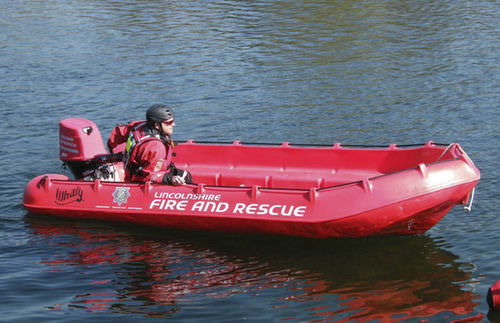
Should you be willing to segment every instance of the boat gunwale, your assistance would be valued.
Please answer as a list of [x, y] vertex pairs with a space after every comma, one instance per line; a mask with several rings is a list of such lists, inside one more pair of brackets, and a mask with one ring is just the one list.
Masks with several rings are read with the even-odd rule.
[[[318, 192], [351, 185], [357, 185], [367, 180], [371, 181], [380, 178], [416, 169], [420, 166], [416, 166], [370, 177], [364, 178], [350, 182], [319, 188], [316, 187], [304, 188], [269, 187], [263, 187], [258, 185], [246, 186], [215, 185], [210, 185], [201, 183], [195, 184], [186, 184], [186, 186], [190, 186], [199, 187], [200, 185], [206, 188], [217, 188], [222, 189], [226, 188], [231, 189], [239, 189], [246, 190], [251, 189], [256, 186], [259, 190], [282, 191], [302, 192], [303, 193], [313, 191]], [[139, 182], [131, 182], [119, 181], [121, 182], [103, 180], [87, 181], [79, 179], [57, 179], [55, 178], [50, 181], [57, 182], [74, 182], [93, 183], [97, 181], [107, 184], [128, 185], [140, 187], [146, 184], [145, 183]], [[458, 156], [451, 159], [439, 160], [429, 163], [422, 163], [423, 165], [428, 166], [444, 163], [455, 161], [463, 159], [463, 156]], [[150, 185], [159, 186], [175, 187], [175, 186], [158, 183], [149, 183]]]
[[319, 147], [330, 148], [337, 146], [343, 148], [376, 148], [376, 149], [393, 147], [397, 148], [402, 147], [402, 148], [419, 147], [427, 147], [431, 145], [447, 147], [454, 143], [437, 143], [432, 141], [428, 141], [424, 143], [408, 144], [388, 144], [384, 145], [366, 144], [344, 144], [340, 143], [328, 144], [319, 144], [299, 143], [281, 142], [283, 143], [255, 142], [248, 142], [236, 140], [232, 141], [216, 141], [204, 140], [200, 141], [192, 139], [187, 140], [183, 139], [181, 140], [175, 140], [175, 144], [189, 144], [212, 145], [233, 145], [258, 146], [272, 146], [281, 147], [286, 146], [288, 147], [315, 148]]

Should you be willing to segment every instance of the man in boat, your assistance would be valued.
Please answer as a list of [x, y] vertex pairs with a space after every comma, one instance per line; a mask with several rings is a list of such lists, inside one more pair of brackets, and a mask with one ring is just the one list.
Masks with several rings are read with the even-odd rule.
[[125, 181], [140, 182], [144, 182], [149, 181], [159, 183], [174, 185], [180, 185], [192, 183], [192, 179], [191, 174], [187, 171], [176, 168], [172, 160], [173, 150], [174, 144], [171, 136], [174, 130], [175, 123], [173, 111], [170, 107], [160, 104], [154, 104], [146, 111], [146, 121], [132, 121], [126, 125], [120, 124], [112, 130], [108, 143], [108, 147], [111, 153], [121, 144], [127, 143], [124, 151], [125, 159]]

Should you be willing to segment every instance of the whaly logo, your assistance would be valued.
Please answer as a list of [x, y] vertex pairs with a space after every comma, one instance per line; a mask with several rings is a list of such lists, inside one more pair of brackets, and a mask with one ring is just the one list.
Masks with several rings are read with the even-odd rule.
[[122, 203], [123, 204], [127, 203], [127, 201], [130, 196], [129, 187], [116, 187], [116, 188], [112, 195], [113, 195], [113, 202], [118, 204], [120, 207]]
[[76, 186], [78, 187], [71, 189], [73, 190], [63, 190], [58, 188], [56, 192], [56, 199], [55, 203], [61, 205], [63, 205], [75, 202], [79, 202], [83, 201], [83, 197], [84, 193], [80, 186]]

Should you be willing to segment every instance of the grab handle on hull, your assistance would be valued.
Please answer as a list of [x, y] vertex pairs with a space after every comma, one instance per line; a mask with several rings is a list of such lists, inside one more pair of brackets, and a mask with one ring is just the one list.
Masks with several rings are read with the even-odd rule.
[[470, 193], [468, 197], [465, 201], [464, 210], [465, 210], [469, 213], [471, 212], [473, 200], [474, 200], [475, 188], [475, 186]]
[[436, 162], [441, 160], [441, 159], [452, 147], [456, 146], [456, 143], [452, 143], [450, 144], [446, 147], [446, 148], [441, 154], [436, 161]]

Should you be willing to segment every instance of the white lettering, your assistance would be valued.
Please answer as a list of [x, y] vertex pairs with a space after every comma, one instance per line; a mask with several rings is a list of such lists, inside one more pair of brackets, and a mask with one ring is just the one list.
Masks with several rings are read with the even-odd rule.
[[198, 211], [202, 212], [203, 210], [203, 208], [204, 202], [200, 201], [199, 202], [195, 202], [192, 207], [191, 210], [194, 211]]
[[237, 203], [234, 208], [233, 213], [243, 213], [245, 208], [245, 204], [243, 203]]
[[286, 216], [290, 216], [292, 214], [294, 206], [293, 208], [293, 206], [289, 206], [288, 212], [286, 209], [287, 207], [288, 206], [284, 205], [281, 211], [281, 215]]
[[246, 208], [246, 213], [249, 214], [255, 214], [256, 212], [257, 206], [259, 205], [255, 204], [249, 204]]
[[[161, 192], [157, 192], [153, 195], [158, 198], [151, 200], [149, 208], [151, 209], [184, 211], [188, 210], [205, 213], [226, 213], [231, 208], [231, 204], [226, 202], [216, 202], [220, 197], [220, 195], [210, 194], [190, 194]], [[237, 215], [254, 215], [296, 217], [302, 217], [306, 215], [307, 210], [307, 206], [281, 205], [262, 204], [254, 203], [249, 204], [243, 203], [236, 203], [232, 209], [232, 214]], [[167, 196], [172, 199], [166, 199]], [[195, 199], [199, 200], [190, 202]]]
[[152, 200], [149, 208], [152, 209], [155, 207], [158, 207], [160, 202], [163, 201], [159, 199], [155, 199], [153, 200]]
[[180, 211], [185, 211], [187, 206], [188, 201], [186, 200], [181, 200], [183, 201], [179, 201], [176, 206], [176, 209]]
[[214, 212], [216, 208], [216, 203], [214, 202], [206, 202], [204, 210], [205, 212], [209, 211], [209, 207], [210, 208], [210, 212]]
[[197, 200], [216, 201], [220, 201], [221, 197], [221, 194], [198, 194], [188, 193], [188, 194], [177, 192], [155, 192], [154, 194], [154, 198], [157, 199], [165, 199], [188, 200]]
[[297, 207], [294, 211], [294, 216], [299, 217], [300, 217], [304, 216], [307, 208], [306, 206], [299, 206], [301, 207]]
[[268, 213], [268, 211], [269, 205], [267, 204], [263, 204], [259, 205], [259, 206], [257, 214], [262, 215], [264, 215]]
[[167, 200], [167, 202], [163, 209], [169, 209], [174, 210], [174, 205], [175, 207], [176, 201], [174, 200]]
[[279, 215], [279, 213], [274, 212], [274, 209], [279, 208], [282, 206], [280, 205], [273, 205], [269, 210], [269, 214], [272, 215]]
[[218, 203], [217, 207], [218, 208], [214, 211], [218, 213], [226, 212], [229, 208], [229, 204], [224, 202], [220, 202], [222, 203]]

